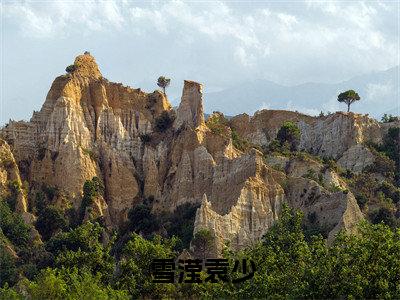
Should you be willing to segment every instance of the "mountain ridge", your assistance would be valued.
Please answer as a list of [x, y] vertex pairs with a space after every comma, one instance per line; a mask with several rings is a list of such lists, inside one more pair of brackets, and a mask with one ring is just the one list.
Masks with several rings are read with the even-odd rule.
[[[230, 240], [232, 249], [240, 250], [260, 239], [277, 220], [282, 206], [286, 204], [307, 214], [315, 214], [314, 223], [325, 228], [326, 237], [331, 240], [342, 229], [352, 232], [356, 231], [356, 224], [365, 217], [350, 187], [338, 170], [327, 165], [331, 159], [341, 168], [355, 174], [361, 174], [381, 159], [367, 144], [381, 144], [390, 128], [399, 126], [399, 121], [383, 124], [363, 114], [337, 112], [324, 116], [314, 117], [292, 111], [278, 110], [262, 110], [251, 116], [242, 113], [227, 120], [222, 114], [214, 113], [205, 120], [204, 115], [202, 84], [185, 80], [179, 109], [174, 110], [165, 95], [159, 91], [148, 93], [109, 81], [102, 76], [93, 56], [84, 53], [75, 59], [75, 70], [54, 80], [40, 111], [34, 112], [31, 121], [9, 122], [0, 132], [0, 136], [9, 146], [19, 171], [21, 180], [28, 183], [26, 195], [17, 199], [17, 205], [30, 223], [35, 225], [36, 211], [35, 194], [49, 190], [58, 191], [46, 201], [65, 212], [70, 209], [81, 216], [80, 222], [101, 218], [109, 230], [125, 228], [130, 221], [128, 213], [140, 205], [148, 205], [154, 216], [172, 213], [184, 205], [199, 206], [193, 221], [193, 235], [205, 228], [214, 232], [217, 254], [220, 254], [226, 242]], [[271, 150], [276, 143], [279, 131], [288, 122], [299, 129], [298, 150]], [[103, 191], [87, 203], [84, 193], [87, 184], [99, 184]], [[2, 188], [6, 194], [9, 178], [4, 177]], [[382, 177], [374, 171], [371, 176]], [[163, 223], [157, 231], [163, 232]], [[2, 172], [8, 175], [6, 167]]]

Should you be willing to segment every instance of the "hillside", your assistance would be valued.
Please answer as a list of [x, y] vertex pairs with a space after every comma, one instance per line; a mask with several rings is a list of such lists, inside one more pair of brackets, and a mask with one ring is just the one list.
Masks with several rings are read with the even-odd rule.
[[[84, 53], [75, 59], [73, 71], [55, 78], [40, 111], [34, 112], [30, 121], [11, 121], [0, 132], [1, 142], [0, 191], [3, 214], [19, 220], [18, 227], [27, 237], [23, 244], [15, 242], [13, 233], [2, 228], [2, 250], [7, 249], [8, 261], [14, 261], [15, 275], [1, 278], [12, 285], [25, 277], [32, 281], [43, 267], [78, 266], [86, 263], [84, 253], [93, 258], [88, 272], [94, 276], [96, 270], [102, 274], [98, 283], [134, 297], [157, 297], [166, 293], [171, 297], [184, 297], [184, 289], [169, 293], [154, 287], [144, 292], [143, 278], [134, 277], [127, 261], [146, 247], [154, 247], [153, 258], [169, 257], [173, 254], [194, 257], [221, 257], [226, 246], [233, 252], [249, 249], [267, 236], [276, 233], [277, 228], [287, 220], [290, 209], [304, 215], [300, 230], [306, 239], [316, 236], [332, 245], [339, 233], [360, 234], [359, 222], [385, 223], [389, 231], [399, 226], [400, 210], [400, 121], [382, 123], [364, 114], [338, 112], [318, 117], [285, 110], [261, 110], [252, 116], [241, 114], [228, 119], [217, 112], [204, 119], [203, 88], [200, 83], [185, 80], [179, 107], [175, 111], [161, 91], [149, 93], [109, 81], [103, 77], [93, 56]], [[255, 82], [238, 91], [230, 90], [231, 95], [213, 95], [221, 100], [218, 107], [249, 108], [243, 98], [250, 89], [261, 94], [260, 83]], [[167, 241], [176, 235], [181, 241], [160, 251], [160, 244], [146, 244], [155, 233]], [[301, 93], [309, 99], [310, 108], [318, 100], [306, 92], [317, 88], [304, 85], [292, 90], [288, 97]], [[204, 249], [198, 246], [198, 237], [205, 233], [212, 237]], [[284, 88], [270, 83], [268, 90], [270, 99]], [[43, 257], [29, 256], [23, 251], [32, 246]], [[318, 93], [320, 97], [328, 99], [330, 87]], [[146, 269], [149, 262], [134, 261], [138, 268]], [[34, 265], [36, 272], [30, 273], [26, 264]], [[55, 276], [67, 276], [56, 268]]]

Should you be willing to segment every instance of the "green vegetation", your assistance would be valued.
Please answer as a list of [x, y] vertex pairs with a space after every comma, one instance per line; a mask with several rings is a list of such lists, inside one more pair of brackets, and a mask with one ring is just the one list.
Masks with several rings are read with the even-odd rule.
[[163, 76], [160, 76], [157, 81], [157, 85], [163, 89], [163, 93], [166, 94], [165, 91], [167, 86], [168, 87], [170, 84], [170, 79]]
[[388, 131], [383, 140], [383, 143], [379, 145], [373, 143], [369, 143], [368, 145], [373, 153], [375, 154], [376, 158], [374, 165], [370, 167], [367, 171], [374, 171], [390, 177], [394, 175], [394, 179], [398, 187], [400, 187], [400, 127], [391, 127]]
[[[151, 264], [155, 258], [177, 258], [176, 246], [178, 241], [176, 238], [162, 238], [157, 236], [147, 239], [135, 233], [113, 234], [97, 223], [87, 222], [74, 229], [57, 233], [45, 243], [45, 249], [41, 251], [41, 259], [31, 259], [20, 251], [18, 259], [3, 252], [0, 256], [2, 265], [0, 295], [0, 299], [87, 299], [176, 298], [231, 298], [240, 299], [273, 297], [280, 298], [400, 298], [399, 276], [400, 272], [400, 231], [378, 222], [392, 218], [387, 211], [378, 212], [374, 219], [377, 224], [361, 223], [358, 235], [349, 235], [342, 232], [329, 244], [324, 240], [328, 229], [319, 227], [317, 212], [309, 213], [306, 218], [299, 212], [284, 206], [279, 219], [259, 242], [240, 252], [225, 251], [224, 256], [229, 260], [231, 268], [235, 260], [245, 259], [254, 261], [256, 269], [253, 279], [239, 283], [163, 284], [153, 282], [151, 274]], [[203, 255], [207, 256], [210, 248], [206, 246], [212, 244], [213, 234], [206, 230], [199, 230], [194, 237], [193, 245]], [[37, 268], [29, 275], [27, 263], [22, 270], [18, 262], [23, 258]], [[228, 268], [228, 277], [234, 279], [241, 275]], [[104, 235], [110, 236], [105, 243]], [[12, 214], [8, 208], [6, 215]]]
[[231, 135], [233, 146], [237, 149], [244, 152], [245, 151], [251, 148], [251, 143], [241, 137], [237, 132], [236, 130], [232, 128], [231, 131]]
[[44, 239], [47, 240], [52, 236], [58, 231], [61, 230], [66, 229], [68, 223], [62, 211], [55, 207], [50, 205], [45, 208], [39, 215], [35, 225], [38, 230]]
[[13, 211], [15, 210], [17, 199], [19, 194], [22, 193], [22, 189], [21, 185], [18, 181], [14, 180], [15, 181], [8, 181], [7, 184], [9, 190], [9, 194], [7, 195], [5, 200]]
[[97, 177], [93, 177], [92, 180], [86, 180], [83, 186], [83, 196], [80, 209], [80, 219], [83, 220], [86, 210], [86, 208], [92, 205], [93, 203], [93, 199], [99, 195], [103, 195], [104, 191], [104, 186], [100, 179]]
[[299, 141], [300, 143], [301, 134], [300, 130], [296, 124], [290, 121], [285, 121], [279, 130], [276, 139], [272, 140], [263, 150], [263, 154], [273, 153], [281, 155], [287, 157], [295, 156], [302, 160], [312, 159], [318, 161], [321, 159], [308, 153], [298, 151]]
[[92, 161], [96, 162], [98, 159], [97, 155], [96, 154], [96, 153], [89, 149], [85, 148], [81, 148], [84, 154], [89, 156], [90, 157]]
[[400, 120], [399, 117], [394, 116], [390, 114], [388, 115], [389, 114], [384, 114], [381, 119], [381, 122], [386, 123], [388, 123], [398, 121]]
[[0, 199], [0, 226], [2, 235], [14, 245], [20, 248], [27, 246], [30, 239], [29, 229], [30, 231], [29, 225], [26, 225], [20, 216], [12, 211], [7, 203], [2, 199]]
[[166, 235], [170, 238], [174, 237], [174, 236], [178, 238], [175, 244], [175, 250], [180, 251], [184, 249], [188, 249], [193, 236], [194, 222], [196, 212], [198, 205], [188, 203], [177, 206], [176, 210], [171, 214], [156, 215], [151, 212], [152, 196], [150, 199], [146, 199], [143, 204], [139, 204], [129, 211], [128, 215], [129, 221], [129, 229], [148, 238], [153, 236], [153, 233], [156, 232], [162, 228], [166, 231]]
[[206, 122], [207, 127], [211, 130], [211, 132], [215, 134], [224, 136], [228, 136], [229, 132], [229, 122], [222, 113], [218, 112], [212, 112], [214, 113], [210, 116], [209, 116]]
[[169, 112], [165, 111], [163, 111], [160, 116], [156, 118], [155, 123], [155, 127], [156, 131], [160, 132], [164, 132], [171, 127], [174, 121], [174, 119]]
[[194, 250], [194, 251], [198, 256], [199, 257], [204, 260], [209, 257], [214, 257], [215, 255], [215, 249], [213, 249], [213, 246], [215, 241], [215, 237], [212, 231], [211, 231], [207, 229], [199, 229], [195, 234], [192, 243]]
[[288, 121], [284, 122], [282, 126], [279, 130], [277, 134], [277, 139], [280, 143], [281, 147], [287, 143], [289, 144], [289, 148], [292, 152], [293, 151], [297, 150], [300, 140], [301, 134], [300, 130], [296, 124], [292, 122]]
[[360, 100], [360, 98], [358, 94], [353, 90], [349, 90], [344, 92], [343, 92], [338, 95], [338, 99], [336, 99], [340, 102], [346, 103], [347, 105], [347, 112], [351, 111], [350, 110], [350, 105], [355, 102]]
[[77, 69], [76, 65], [70, 65], [66, 67], [65, 71], [70, 74], [72, 73]]
[[217, 135], [220, 135], [227, 138], [231, 138], [233, 146], [237, 149], [244, 152], [252, 148], [257, 147], [239, 135], [235, 128], [231, 127], [228, 120], [222, 113], [218, 112], [213, 112], [213, 114], [207, 119], [206, 123], [207, 127], [211, 130], [211, 132]]

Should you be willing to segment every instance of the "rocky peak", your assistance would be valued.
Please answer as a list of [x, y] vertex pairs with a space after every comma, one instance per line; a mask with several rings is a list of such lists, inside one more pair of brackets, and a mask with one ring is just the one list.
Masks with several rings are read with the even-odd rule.
[[83, 77], [89, 77], [98, 79], [102, 77], [102, 75], [96, 62], [94, 57], [88, 53], [85, 54], [81, 55], [80, 55], [76, 57], [74, 64], [76, 66], [76, 70], [74, 72], [75, 75], [79, 75]]
[[204, 118], [203, 104], [202, 93], [202, 84], [192, 81], [185, 80], [180, 104], [177, 113], [177, 117], [174, 126], [175, 128], [179, 128], [184, 124], [189, 127], [196, 128], [205, 123]]

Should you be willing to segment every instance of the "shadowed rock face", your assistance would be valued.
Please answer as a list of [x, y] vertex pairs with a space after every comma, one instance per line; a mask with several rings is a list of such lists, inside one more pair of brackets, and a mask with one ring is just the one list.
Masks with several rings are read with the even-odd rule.
[[[331, 192], [312, 179], [300, 178], [311, 168], [319, 171], [323, 167], [317, 162], [288, 161], [279, 157], [263, 158], [262, 153], [254, 149], [243, 153], [233, 146], [229, 127], [226, 135], [213, 132], [205, 125], [202, 98], [202, 84], [185, 80], [180, 107], [175, 114], [162, 92], [145, 93], [140, 90], [110, 82], [103, 78], [93, 56], [86, 54], [75, 59], [76, 70], [71, 74], [59, 76], [55, 79], [40, 111], [34, 112], [30, 121], [10, 122], [1, 132], [2, 137], [10, 146], [15, 160], [21, 168], [20, 176], [27, 180], [32, 188], [45, 184], [59, 188], [59, 199], [53, 200], [61, 207], [66, 200], [78, 210], [81, 204], [83, 183], [96, 175], [105, 185], [104, 197], [95, 198], [93, 206], [96, 216], [104, 216], [107, 226], [121, 226], [127, 219], [127, 213], [131, 208], [145, 199], [153, 198], [153, 212], [172, 211], [178, 206], [185, 203], [196, 203], [200, 205], [195, 219], [195, 232], [202, 228], [212, 229], [217, 237], [217, 247], [221, 250], [225, 242], [229, 242], [237, 250], [258, 240], [277, 219], [283, 202], [317, 216], [315, 222], [328, 228], [331, 236], [340, 229], [353, 230], [355, 224], [363, 217], [351, 193]], [[244, 115], [236, 116], [229, 123], [243, 137], [260, 146], [267, 145], [275, 136], [283, 122], [290, 120], [298, 124], [302, 133], [301, 147], [318, 155], [338, 158], [341, 165], [360, 170], [372, 161], [361, 144], [369, 138], [376, 142], [382, 139], [382, 130], [379, 123], [367, 117], [350, 113], [338, 113], [322, 118], [311, 117], [292, 112], [263, 110], [251, 117]], [[165, 113], [176, 120], [164, 131], [157, 130], [155, 125]], [[328, 185], [332, 183], [339, 187], [343, 184], [334, 172], [323, 171], [323, 180]], [[272, 169], [274, 164], [280, 164], [287, 169], [286, 173]], [[364, 153], [366, 158], [361, 160], [357, 153]]]

